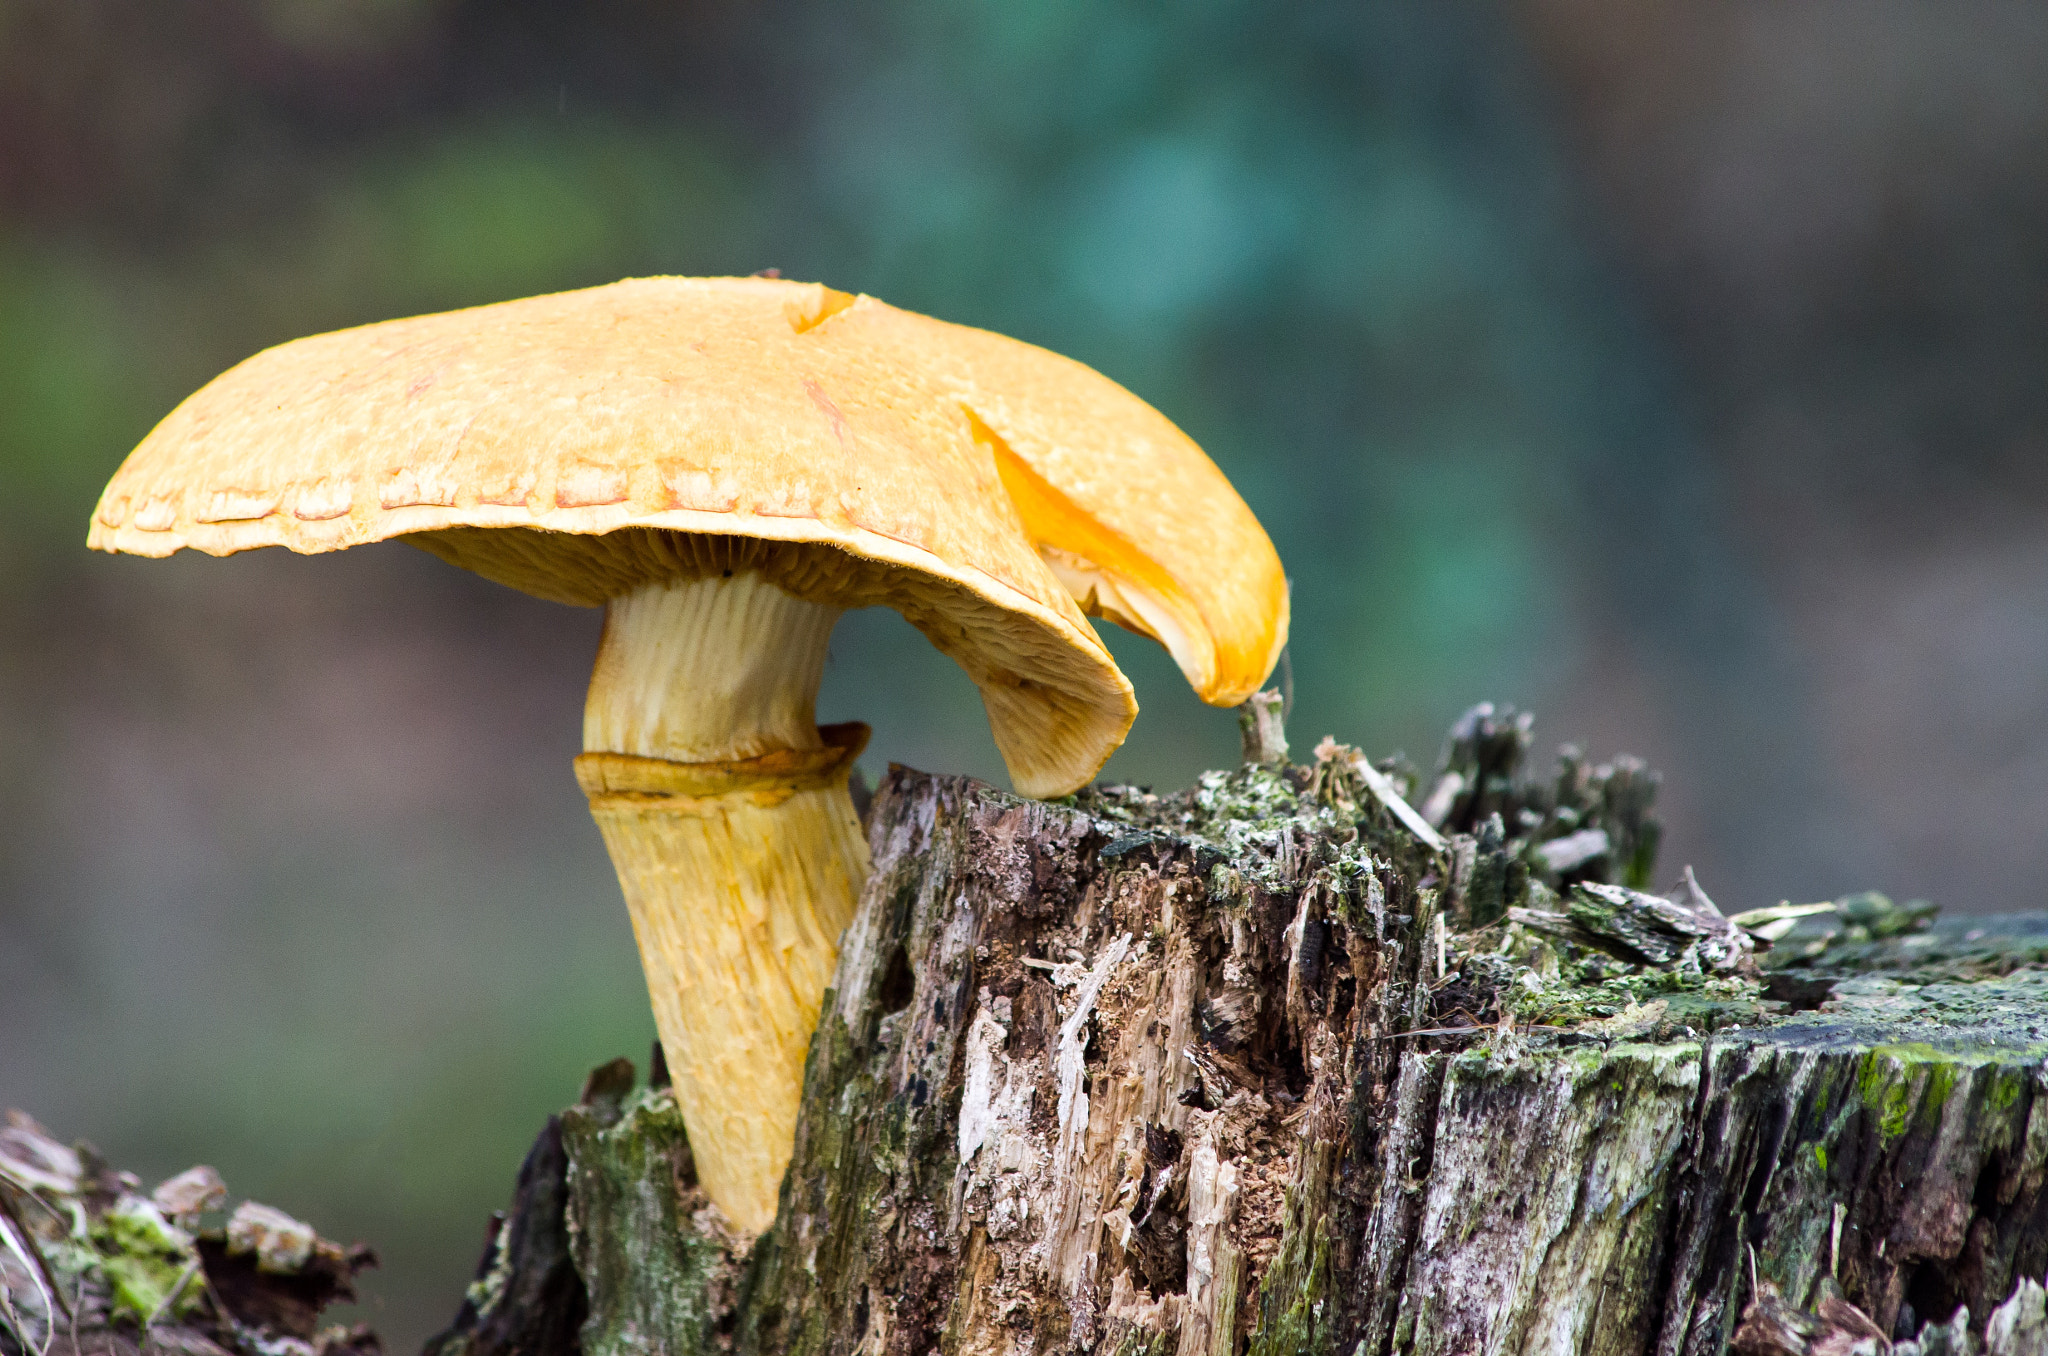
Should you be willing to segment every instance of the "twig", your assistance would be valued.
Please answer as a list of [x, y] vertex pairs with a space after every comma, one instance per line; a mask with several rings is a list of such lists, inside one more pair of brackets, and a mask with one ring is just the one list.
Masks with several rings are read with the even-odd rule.
[[[8, 1329], [13, 1332], [24, 1353], [30, 1351], [33, 1345], [30, 1341], [26, 1329], [14, 1308], [10, 1292], [4, 1285], [0, 1285], [0, 1320], [4, 1320]], [[52, 1321], [50, 1326], [54, 1326], [54, 1313], [48, 1313]], [[47, 1353], [47, 1342], [41, 1351]]]
[[[42, 1196], [38, 1186], [9, 1170], [4, 1159], [0, 1159], [0, 1179], [11, 1185], [24, 1197], [34, 1202], [67, 1228], [75, 1226], [75, 1221], [63, 1211]], [[0, 1204], [0, 1208], [4, 1208], [12, 1215], [11, 1205]], [[6, 1203], [6, 1196], [0, 1196], [0, 1203]], [[17, 1224], [21, 1223], [16, 1216]]]
[[[1374, 1039], [1391, 1040], [1415, 1037], [1429, 1037], [1453, 1035], [1480, 1035], [1496, 1033], [1497, 1027], [1490, 1025], [1478, 1025], [1469, 1027], [1433, 1028], [1381, 1034]], [[1515, 1026], [1516, 1031], [1566, 1031], [1572, 1028], [1548, 1025]]]
[[1442, 835], [1411, 807], [1394, 786], [1390, 778], [1378, 769], [1362, 753], [1353, 758], [1353, 769], [1367, 787], [1398, 820], [1420, 841], [1433, 851], [1441, 853], [1448, 847]]
[[8, 1246], [31, 1270], [46, 1310], [52, 1315], [49, 1327], [53, 1333], [55, 1315], [61, 1309], [67, 1318], [72, 1316], [52, 1268], [44, 1256], [34, 1235], [20, 1218], [9, 1196], [0, 1192], [0, 1234], [4, 1234]]
[[149, 1330], [175, 1303], [201, 1268], [200, 1262], [195, 1259], [182, 1272], [177, 1282], [146, 1320], [143, 1326], [145, 1337]]
[[1375, 1039], [1390, 1040], [1417, 1037], [1425, 1037], [1459, 1035], [1477, 1035], [1489, 1032], [1492, 1028], [1483, 1026], [1454, 1027], [1423, 1029], [1392, 1033], [1384, 1033]]

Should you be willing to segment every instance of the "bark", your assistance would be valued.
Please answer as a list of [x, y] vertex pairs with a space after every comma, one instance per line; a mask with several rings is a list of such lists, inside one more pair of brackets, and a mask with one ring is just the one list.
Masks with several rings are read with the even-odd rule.
[[695, 1189], [680, 1121], [664, 1088], [590, 1099], [561, 1118], [568, 1200], [561, 1222], [590, 1301], [579, 1344], [593, 1356], [648, 1352], [1613, 1353], [1677, 1356], [1740, 1351], [1874, 1351], [1934, 1323], [1926, 1350], [2032, 1351], [2048, 1248], [2048, 917], [1925, 925], [1924, 910], [1861, 899], [1777, 931], [1776, 970], [1758, 970], [1755, 934], [1730, 924], [1690, 881], [1668, 900], [1635, 893], [1654, 851], [1653, 780], [1638, 767], [1567, 764], [1555, 784], [1516, 783], [1517, 757], [1488, 772], [1476, 737], [1466, 785], [1423, 801], [1449, 835], [1437, 853], [1372, 788], [1400, 775], [1326, 743], [1312, 768], [1248, 767], [1168, 799], [1110, 789], [1057, 805], [1023, 801], [971, 782], [891, 769], [869, 815], [874, 862], [809, 1059], [795, 1154], [773, 1228], [748, 1247]]

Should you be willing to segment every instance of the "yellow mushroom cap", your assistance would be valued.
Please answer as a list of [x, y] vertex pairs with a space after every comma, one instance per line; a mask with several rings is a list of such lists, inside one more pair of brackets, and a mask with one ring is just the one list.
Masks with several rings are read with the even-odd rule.
[[875, 320], [890, 331], [889, 352], [936, 376], [969, 412], [977, 435], [990, 445], [1005, 486], [1042, 555], [1085, 609], [1165, 644], [1197, 694], [1213, 705], [1236, 705], [1260, 688], [1287, 642], [1289, 591], [1280, 559], [1250, 509], [1206, 454], [1164, 415], [1111, 380], [1074, 360], [1005, 336], [892, 309]]
[[837, 606], [893, 605], [975, 679], [1015, 785], [1029, 795], [1062, 794], [1086, 782], [1121, 741], [1137, 711], [1128, 684], [1075, 603], [1165, 639], [1205, 699], [1234, 700], [1264, 677], [1285, 636], [1285, 590], [1271, 546], [1221, 473], [1161, 415], [1087, 368], [1029, 346], [813, 285], [769, 279], [653, 278], [315, 335], [260, 352], [191, 395], [137, 446], [104, 491], [87, 542], [98, 549], [160, 557], [186, 547], [217, 555], [274, 545], [309, 554], [398, 537], [542, 598], [593, 606], [654, 578], [703, 572], [707, 537], [787, 544], [746, 558], [794, 593]]

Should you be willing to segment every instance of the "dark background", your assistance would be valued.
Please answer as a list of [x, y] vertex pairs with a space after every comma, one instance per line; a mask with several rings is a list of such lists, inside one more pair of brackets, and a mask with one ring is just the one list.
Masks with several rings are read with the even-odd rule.
[[[645, 274], [783, 271], [1034, 340], [1091, 362], [1167, 411], [1210, 450], [1269, 528], [1295, 580], [1296, 743], [1324, 734], [1431, 762], [1445, 723], [1481, 697], [1536, 709], [1540, 741], [1644, 754], [1667, 773], [1668, 875], [1689, 861], [1728, 910], [1873, 887], [1974, 912], [2038, 907], [2048, 839], [2048, 10], [2028, 0], [1821, 0], [1649, 6], [1617, 0], [1360, 2], [879, 0], [858, 6], [637, 0], [0, 0], [0, 1096], [152, 1177], [208, 1160], [232, 1185], [384, 1251], [366, 1311], [402, 1351], [450, 1314], [528, 1137], [597, 1061], [645, 1051], [652, 1029], [617, 887], [569, 773], [598, 618], [501, 591], [397, 544], [321, 558], [109, 559], [81, 547], [94, 496], [130, 446], [184, 394], [259, 346], [343, 325]], [[875, 725], [868, 761], [1001, 775], [972, 686], [895, 617], [858, 614], [841, 625], [821, 716]], [[1196, 704], [1162, 654], [1117, 636], [1146, 712], [1109, 775], [1171, 787], [1235, 754], [1232, 717]]]

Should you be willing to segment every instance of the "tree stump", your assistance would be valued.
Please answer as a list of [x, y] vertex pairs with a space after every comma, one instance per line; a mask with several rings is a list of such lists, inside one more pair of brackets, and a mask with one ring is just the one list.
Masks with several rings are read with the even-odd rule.
[[[807, 1061], [803, 1111], [775, 1225], [757, 1240], [738, 1236], [697, 1186], [687, 1138], [658, 1060], [646, 1086], [615, 1060], [539, 1136], [454, 1322], [426, 1356], [693, 1356], [697, 1353], [1266, 1353], [1665, 1356], [2042, 1356], [2048, 1327], [2048, 915], [1933, 921], [1931, 907], [1863, 895], [1723, 916], [1688, 870], [1670, 896], [1653, 895], [1656, 777], [1627, 759], [1594, 768], [1568, 750], [1552, 777], [1527, 774], [1528, 720], [1479, 707], [1454, 729], [1445, 767], [1428, 787], [1329, 741], [1293, 766], [1270, 703], [1248, 729], [1246, 766], [1171, 797], [1108, 787], [1058, 803], [1028, 802], [971, 781], [891, 769], [867, 812], [874, 863]], [[258, 1206], [223, 1221], [211, 1185], [175, 1179], [144, 1199], [138, 1185], [21, 1122], [0, 1133], [0, 1355], [169, 1348], [199, 1356], [372, 1356], [367, 1332], [317, 1329], [317, 1310], [365, 1260]]]
[[1690, 877], [1669, 899], [1640, 893], [1655, 853], [1654, 777], [1629, 762], [1591, 769], [1568, 753], [1555, 780], [1521, 774], [1528, 725], [1479, 711], [1418, 814], [1401, 795], [1403, 775], [1325, 741], [1311, 766], [1248, 765], [1174, 797], [1107, 788], [1056, 804], [1028, 802], [970, 781], [891, 768], [868, 813], [874, 865], [807, 1063], [804, 1108], [775, 1226], [749, 1245], [695, 1188], [687, 1143], [668, 1091], [613, 1068], [541, 1138], [537, 1160], [560, 1149], [560, 1191], [529, 1191], [500, 1236], [543, 1258], [572, 1257], [582, 1289], [573, 1333], [500, 1243], [434, 1356], [682, 1356], [686, 1353], [1657, 1353], [1879, 1351], [1959, 1351], [2048, 1351], [2040, 1280], [2048, 1264], [2048, 916], [1928, 922], [1875, 896], [1724, 919]]

